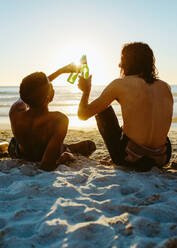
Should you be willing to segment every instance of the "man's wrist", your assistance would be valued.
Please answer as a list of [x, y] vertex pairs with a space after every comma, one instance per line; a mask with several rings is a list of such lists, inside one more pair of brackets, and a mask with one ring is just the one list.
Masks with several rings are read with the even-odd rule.
[[73, 73], [69, 71], [68, 66], [63, 66], [65, 67], [60, 68], [61, 74], [66, 73]]
[[89, 90], [85, 90], [83, 91], [83, 95], [88, 96], [90, 95], [90, 88]]
[[64, 68], [63, 66], [62, 69], [61, 67], [58, 71], [60, 75], [61, 74], [65, 73]]

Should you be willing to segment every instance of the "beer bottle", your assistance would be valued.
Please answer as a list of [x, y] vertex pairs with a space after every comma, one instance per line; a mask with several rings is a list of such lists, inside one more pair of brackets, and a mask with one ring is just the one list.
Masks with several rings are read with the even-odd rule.
[[68, 78], [67, 81], [72, 84], [74, 84], [75, 80], [76, 81], [78, 74], [79, 73], [71, 73]]
[[[86, 55], [83, 55], [80, 60], [80, 69], [81, 67], [80, 71], [83, 77], [86, 79], [89, 77], [89, 68], [88, 68]], [[74, 84], [74, 82], [75, 82], [77, 78], [79, 73], [71, 73], [68, 78], [67, 80], [69, 83]]]
[[88, 79], [89, 75], [89, 68], [88, 68], [86, 55], [83, 55], [81, 59], [81, 73], [84, 78], [84, 79]]

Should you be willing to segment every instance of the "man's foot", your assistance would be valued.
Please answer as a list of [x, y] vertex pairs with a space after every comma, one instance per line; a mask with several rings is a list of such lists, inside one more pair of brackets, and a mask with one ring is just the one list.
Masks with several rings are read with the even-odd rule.
[[62, 153], [57, 161], [57, 164], [66, 164], [74, 161], [75, 159], [74, 155], [72, 153], [68, 152], [63, 152], [65, 153]]
[[94, 142], [90, 140], [85, 140], [87, 141], [82, 141], [74, 144], [68, 145], [67, 145], [71, 152], [74, 153], [78, 153], [84, 156], [89, 156], [96, 150], [96, 146]]

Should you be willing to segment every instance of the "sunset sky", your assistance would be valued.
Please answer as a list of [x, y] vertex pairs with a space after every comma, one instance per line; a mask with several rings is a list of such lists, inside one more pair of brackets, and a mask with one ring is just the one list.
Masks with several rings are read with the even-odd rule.
[[[119, 72], [118, 66], [122, 45], [127, 42], [140, 41], [148, 43], [153, 50], [156, 58], [156, 66], [159, 72], [160, 78], [171, 84], [177, 84], [177, 0], [128, 0], [124, 1], [120, 0], [17, 0], [0, 0], [0, 85], [14, 84], [18, 85], [23, 77], [35, 71], [43, 71], [48, 75], [60, 67], [73, 61], [79, 60], [82, 54], [86, 54], [90, 71], [93, 76], [93, 84], [108, 84], [110, 81], [119, 76]], [[58, 85], [66, 82], [67, 75], [65, 75], [55, 80]]]

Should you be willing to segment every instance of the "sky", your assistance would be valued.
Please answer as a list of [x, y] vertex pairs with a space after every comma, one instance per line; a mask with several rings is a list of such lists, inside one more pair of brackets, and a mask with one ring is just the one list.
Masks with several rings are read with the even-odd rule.
[[[0, 0], [0, 85], [19, 85], [23, 77], [35, 71], [43, 71], [48, 75], [63, 66], [72, 62], [77, 62], [83, 54], [86, 54], [89, 67], [92, 78], [93, 84], [107, 84], [121, 75], [118, 67], [122, 47], [124, 43], [139, 41], [147, 43], [153, 50], [156, 60], [156, 66], [159, 72], [160, 78], [170, 84], [177, 84], [177, 0], [128, 0], [124, 1], [120, 0], [17, 0]], [[55, 80], [56, 85], [65, 84], [68, 75], [64, 74]]]

